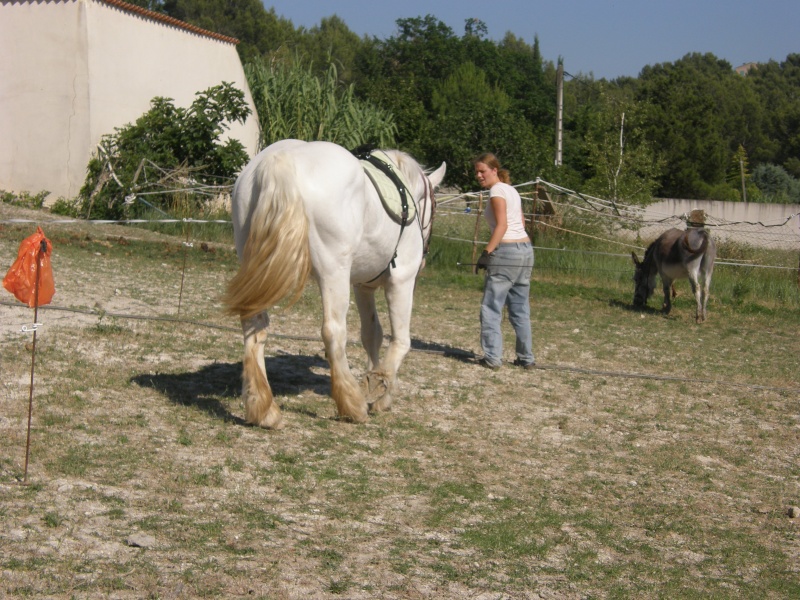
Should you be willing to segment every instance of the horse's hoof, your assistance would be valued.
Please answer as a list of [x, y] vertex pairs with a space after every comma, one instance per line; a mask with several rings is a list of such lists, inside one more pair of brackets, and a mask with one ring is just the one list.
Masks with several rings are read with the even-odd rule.
[[387, 412], [391, 410], [392, 400], [391, 395], [387, 393], [377, 400], [371, 404], [370, 403], [369, 413]]
[[356, 414], [340, 414], [339, 419], [343, 421], [352, 423], [357, 424], [362, 424], [366, 423], [369, 419], [366, 409], [363, 413], [360, 412]]
[[270, 412], [262, 421], [258, 423], [258, 426], [266, 429], [273, 430], [278, 430], [282, 429], [285, 425], [283, 421], [282, 416], [279, 412], [276, 414]]
[[362, 382], [362, 388], [368, 400], [373, 400], [373, 403], [384, 397], [389, 392], [389, 384], [385, 375], [374, 371], [366, 374]]

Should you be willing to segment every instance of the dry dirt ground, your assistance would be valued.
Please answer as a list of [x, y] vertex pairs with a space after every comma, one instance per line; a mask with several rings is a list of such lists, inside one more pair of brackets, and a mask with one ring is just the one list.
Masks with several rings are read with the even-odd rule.
[[[538, 369], [527, 372], [509, 365], [494, 373], [476, 366], [479, 287], [442, 286], [425, 274], [417, 290], [413, 326], [414, 348], [405, 361], [394, 409], [358, 426], [336, 420], [319, 332], [319, 301], [312, 287], [292, 310], [273, 316], [266, 364], [287, 428], [275, 433], [244, 425], [238, 392], [242, 342], [235, 323], [220, 315], [218, 297], [233, 269], [213, 256], [230, 250], [193, 248], [185, 273], [180, 240], [110, 226], [102, 229], [45, 228], [55, 241], [56, 308], [40, 311], [28, 482], [22, 485], [33, 337], [19, 331], [33, 316], [3, 292], [0, 320], [0, 596], [47, 598], [615, 598], [789, 598], [800, 592], [800, 542], [793, 507], [800, 505], [799, 336], [777, 316], [740, 316], [713, 305], [710, 323], [697, 327], [685, 303], [668, 319], [651, 311], [640, 315], [592, 290], [570, 301], [563, 296], [533, 299], [533, 321]], [[0, 229], [0, 265], [11, 265], [22, 236], [16, 225]], [[352, 344], [352, 367], [359, 375], [364, 369], [363, 350]], [[350, 340], [358, 340], [355, 313], [350, 316]], [[507, 330], [507, 360], [513, 359], [513, 339]]]

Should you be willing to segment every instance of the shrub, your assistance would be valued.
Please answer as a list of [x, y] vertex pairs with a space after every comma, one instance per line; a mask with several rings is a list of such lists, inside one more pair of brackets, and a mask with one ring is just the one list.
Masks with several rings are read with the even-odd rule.
[[753, 173], [753, 181], [762, 193], [765, 201], [779, 203], [800, 203], [800, 182], [789, 174], [783, 167], [771, 164], [764, 164], [757, 166]]
[[[247, 152], [238, 140], [231, 139], [221, 142], [220, 137], [228, 127], [228, 122], [244, 122], [251, 111], [246, 103], [244, 94], [228, 82], [197, 93], [190, 109], [175, 107], [171, 99], [156, 96], [151, 102], [151, 108], [134, 123], [118, 129], [114, 133], [103, 136], [98, 153], [89, 161], [87, 178], [80, 192], [81, 213], [88, 218], [119, 219], [126, 214], [124, 200], [141, 188], [140, 177], [143, 166], [150, 163], [165, 171], [181, 169], [192, 183], [211, 184], [226, 183], [248, 162]], [[147, 202], [158, 209], [166, 207], [167, 196], [148, 196]], [[129, 216], [135, 216], [145, 209], [134, 205], [127, 210]]]

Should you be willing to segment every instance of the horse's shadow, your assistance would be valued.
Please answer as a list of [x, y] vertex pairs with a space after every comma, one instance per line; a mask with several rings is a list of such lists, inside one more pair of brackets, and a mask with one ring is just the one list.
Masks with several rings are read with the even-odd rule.
[[411, 347], [412, 351], [418, 351], [439, 354], [447, 358], [453, 358], [462, 362], [471, 363], [475, 361], [476, 357], [474, 352], [437, 343], [416, 339], [411, 339]]
[[[165, 396], [176, 405], [195, 407], [218, 419], [242, 425], [246, 424], [242, 418], [231, 413], [227, 404], [239, 397], [241, 388], [242, 363], [215, 363], [192, 372], [172, 373], [140, 374], [131, 378], [131, 382], [142, 387], [154, 389]], [[327, 370], [329, 364], [319, 356], [297, 355], [283, 354], [266, 358], [266, 366], [270, 384], [274, 395], [297, 395], [304, 391], [312, 391], [318, 394], [327, 395], [330, 389], [330, 378], [327, 372], [323, 375], [313, 371], [321, 367]]]
[[[138, 386], [158, 391], [176, 405], [195, 407], [218, 419], [242, 425], [246, 424], [242, 418], [231, 413], [227, 406], [239, 397], [241, 389], [242, 362], [232, 363], [220, 363], [216, 362], [191, 372], [144, 374], [133, 376], [130, 381]], [[270, 385], [275, 396], [296, 396], [307, 390], [323, 396], [330, 394], [329, 363], [319, 355], [278, 354], [266, 358], [266, 368]], [[435, 353], [469, 363], [474, 362], [475, 356], [473, 352], [440, 344], [414, 339], [411, 344], [412, 350]], [[293, 411], [291, 407], [281, 406], [282, 410]], [[300, 408], [294, 412], [306, 412]]]

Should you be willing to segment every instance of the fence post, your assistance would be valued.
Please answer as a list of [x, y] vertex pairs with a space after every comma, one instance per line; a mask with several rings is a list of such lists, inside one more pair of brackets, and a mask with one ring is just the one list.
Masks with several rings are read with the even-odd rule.
[[483, 192], [480, 192], [478, 198], [478, 209], [476, 214], [476, 218], [473, 238], [472, 251], [472, 266], [473, 274], [478, 274], [477, 263], [476, 265], [477, 259], [476, 255], [480, 220], [482, 215], [483, 203]]
[[533, 245], [535, 245], [536, 239], [536, 217], [538, 210], [538, 202], [540, 190], [540, 184], [538, 178], [537, 179], [532, 200], [532, 210], [530, 218], [530, 234], [531, 240]]

